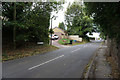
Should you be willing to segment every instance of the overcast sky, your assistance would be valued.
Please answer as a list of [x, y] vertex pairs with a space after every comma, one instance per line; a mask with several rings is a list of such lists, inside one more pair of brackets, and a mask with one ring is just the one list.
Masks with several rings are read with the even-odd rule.
[[[54, 27], [58, 27], [58, 26], [60, 22], [64, 22], [65, 19], [65, 12], [67, 9], [69, 3], [71, 3], [72, 4], [75, 0], [66, 0], [65, 4], [63, 4], [63, 9], [58, 11], [57, 15], [55, 12], [52, 12], [52, 17], [54, 15], [59, 17], [56, 18], [56, 20], [52, 19], [52, 28], [54, 28]], [[99, 37], [99, 33], [93, 33], [93, 35], [94, 37]], [[51, 27], [51, 21], [50, 21], [50, 27]], [[87, 34], [89, 36], [89, 34]], [[77, 0], [76, 1], [77, 1]], [[91, 37], [92, 37], [92, 36]]]
[[[69, 3], [73, 3], [75, 1], [73, 0], [66, 0], [65, 4], [63, 4], [63, 9], [58, 11], [57, 15], [55, 12], [52, 12], [52, 17], [53, 15], [58, 16], [55, 21], [53, 18], [52, 23], [52, 27], [55, 28], [53, 27], [58, 27], [58, 26], [60, 22], [64, 22], [65, 18], [65, 12], [67, 9]], [[50, 24], [51, 24], [51, 23], [50, 22]]]

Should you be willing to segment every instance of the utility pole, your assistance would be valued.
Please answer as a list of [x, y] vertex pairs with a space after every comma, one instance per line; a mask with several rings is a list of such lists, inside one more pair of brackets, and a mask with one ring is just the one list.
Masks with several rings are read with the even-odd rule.
[[50, 45], [52, 45], [52, 20], [53, 16], [51, 19], [51, 40]]
[[55, 21], [56, 17], [57, 17], [59, 16], [54, 16], [54, 15], [50, 18], [51, 20], [51, 40], [50, 45], [52, 45], [52, 19], [54, 18]]
[[[13, 32], [13, 39], [14, 49], [16, 49], [16, 25], [14, 23]], [[14, 2], [14, 8], [13, 19], [15, 23], [16, 21], [16, 2]]]

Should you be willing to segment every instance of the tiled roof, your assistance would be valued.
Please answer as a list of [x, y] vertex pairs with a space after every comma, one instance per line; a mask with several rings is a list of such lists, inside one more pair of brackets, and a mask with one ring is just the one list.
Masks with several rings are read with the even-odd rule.
[[65, 33], [64, 30], [63, 30], [58, 27], [56, 27], [52, 29], [55, 29], [56, 28], [60, 30], [64, 33]]

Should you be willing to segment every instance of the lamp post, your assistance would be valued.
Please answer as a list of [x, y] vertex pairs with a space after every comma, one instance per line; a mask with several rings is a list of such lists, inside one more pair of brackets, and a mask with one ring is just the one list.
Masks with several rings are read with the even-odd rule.
[[51, 36], [50, 45], [52, 45], [52, 18], [54, 17], [50, 18], [51, 20], [51, 28], [50, 33], [51, 31]]
[[50, 18], [51, 20], [51, 38], [50, 45], [52, 45], [52, 21], [53, 17], [55, 20], [57, 16], [54, 16], [54, 15]]

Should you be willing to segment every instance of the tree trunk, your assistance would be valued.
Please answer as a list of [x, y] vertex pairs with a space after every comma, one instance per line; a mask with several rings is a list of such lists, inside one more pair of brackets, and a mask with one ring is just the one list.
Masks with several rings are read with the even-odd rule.
[[[13, 39], [14, 49], [16, 49], [16, 25], [14, 23], [13, 32]], [[16, 21], [16, 2], [14, 2], [14, 12], [13, 17], [15, 23]]]

